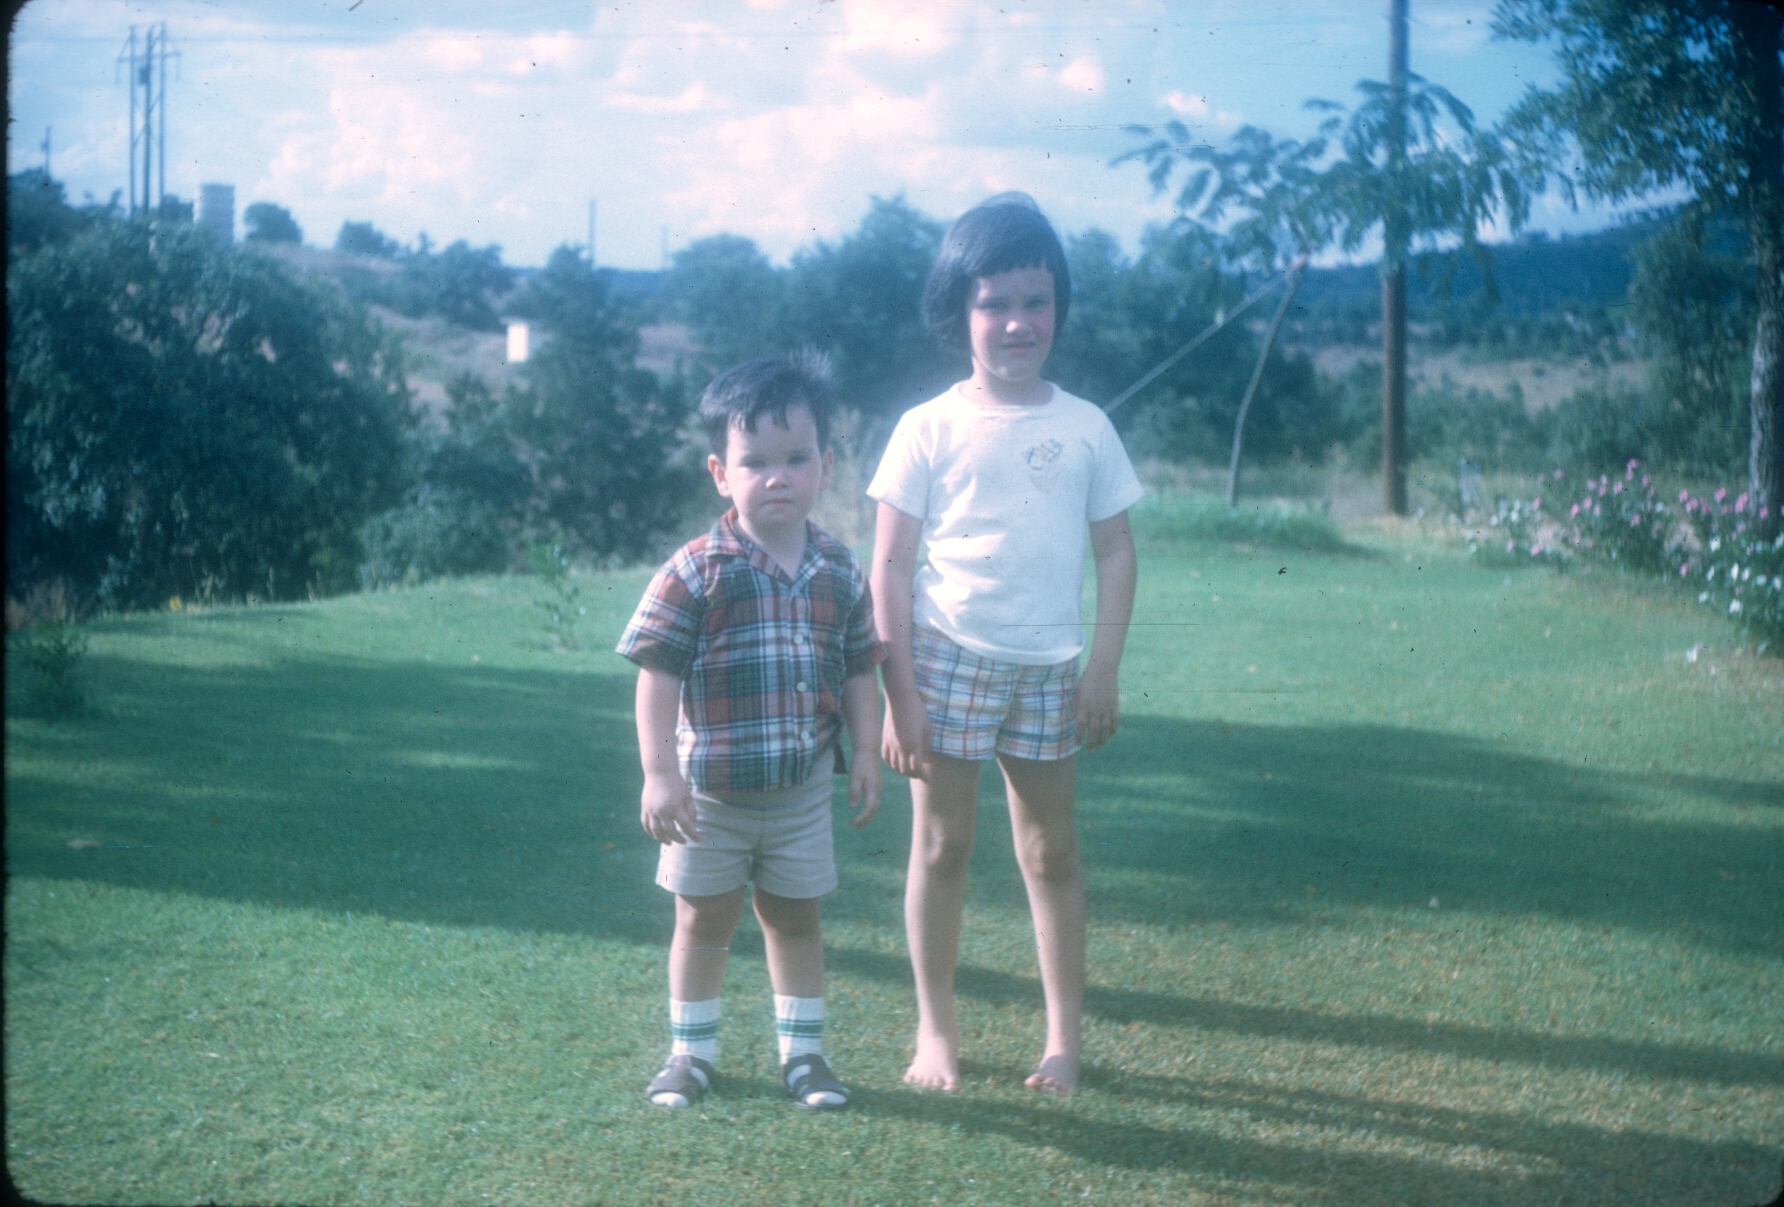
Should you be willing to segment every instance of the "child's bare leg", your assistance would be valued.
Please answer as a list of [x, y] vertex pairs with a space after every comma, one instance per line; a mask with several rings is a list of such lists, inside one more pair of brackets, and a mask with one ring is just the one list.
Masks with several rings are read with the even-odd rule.
[[769, 975], [775, 993], [789, 997], [814, 998], [823, 996], [824, 967], [820, 928], [819, 898], [792, 899], [778, 896], [757, 888], [754, 893], [755, 911], [763, 929]]
[[676, 922], [669, 963], [670, 997], [681, 1001], [706, 1001], [720, 996], [729, 946], [742, 913], [744, 890], [742, 886], [730, 892], [709, 896], [676, 896]]
[[1000, 756], [1010, 806], [1014, 844], [1032, 911], [1047, 1015], [1047, 1038], [1043, 1058], [1025, 1084], [1035, 1089], [1062, 1094], [1073, 1092], [1078, 1082], [1080, 1061], [1082, 1000], [1085, 977], [1085, 905], [1078, 840], [1074, 819], [1075, 759], [1036, 761]]
[[912, 780], [913, 832], [905, 901], [907, 936], [915, 978], [919, 1014], [915, 1056], [903, 1079], [916, 1086], [954, 1090], [959, 1089], [958, 1056], [959, 1039], [954, 1007], [954, 983], [960, 934], [964, 882], [972, 848], [980, 766], [977, 762], [930, 754], [928, 781]]

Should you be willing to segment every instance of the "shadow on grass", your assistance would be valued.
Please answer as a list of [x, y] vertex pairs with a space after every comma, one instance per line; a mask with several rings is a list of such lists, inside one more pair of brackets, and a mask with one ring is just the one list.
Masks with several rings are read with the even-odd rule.
[[1117, 742], [1080, 762], [1079, 815], [1095, 916], [1151, 924], [1301, 919], [1311, 907], [1417, 908], [1437, 897], [1443, 910], [1468, 915], [1538, 914], [1587, 926], [1632, 928], [1739, 953], [1774, 954], [1784, 845], [1772, 831], [1732, 825], [1706, 815], [1719, 806], [1778, 808], [1784, 786], [1678, 774], [1660, 781], [1532, 756], [1509, 747], [1451, 734], [1364, 724], [1275, 727], [1140, 716], [1125, 719]]
[[[867, 1091], [858, 1096], [863, 1110], [948, 1126], [972, 1136], [998, 1136], [1033, 1148], [1049, 1148], [1092, 1166], [1110, 1166], [1140, 1172], [1183, 1171], [1204, 1179], [1292, 1188], [1292, 1202], [1314, 1204], [1376, 1201], [1430, 1205], [1552, 1202], [1732, 1202], [1777, 1161], [1773, 1151], [1742, 1142], [1711, 1143], [1642, 1131], [1539, 1121], [1530, 1116], [1461, 1110], [1302, 1089], [1276, 1089], [1255, 1083], [1135, 1076], [1095, 1078], [1087, 1084], [1112, 1096], [1245, 1119], [1248, 1128], [1280, 1128], [1282, 1140], [1237, 1139], [1213, 1130], [1167, 1128], [1106, 1117], [1041, 1101], [1026, 1104], [980, 1094], [946, 1095], [909, 1090]], [[1430, 1158], [1432, 1146], [1492, 1152], [1500, 1167], [1473, 1168]], [[1375, 1151], [1362, 1151], [1341, 1141], [1346, 1134]]]
[[[1663, 1043], [1507, 1031], [1453, 1023], [1426, 1024], [1387, 1015], [1331, 1015], [1310, 1011], [1094, 986], [1086, 988], [1085, 1014], [1112, 1022], [1184, 1027], [1241, 1036], [1392, 1051], [1435, 1053], [1471, 1059], [1567, 1069], [1587, 1069], [1726, 1085], [1784, 1086], [1784, 1057]], [[1041, 1008], [1039, 980], [965, 965], [957, 973], [958, 994], [992, 1005], [1015, 1004]], [[834, 947], [826, 952], [830, 970], [895, 984], [911, 984], [910, 964], [897, 955]], [[1021, 1080], [1030, 1070], [988, 1070]], [[1160, 1082], [1179, 1087], [1185, 1082], [1173, 1077]]]
[[[11, 874], [75, 878], [283, 906], [374, 913], [432, 923], [595, 934], [653, 944], [666, 938], [670, 914], [652, 878], [656, 850], [639, 828], [631, 675], [623, 669], [519, 669], [305, 655], [270, 664], [207, 668], [93, 658], [94, 709], [64, 725], [14, 725], [9, 734], [7, 857]], [[1770, 832], [1691, 819], [1707, 804], [1775, 808], [1779, 786], [1677, 775], [1660, 785], [1453, 735], [1372, 725], [1254, 726], [1128, 717], [1115, 744], [1081, 761], [1079, 815], [1094, 917], [1161, 927], [1224, 921], [1236, 926], [1308, 920], [1310, 909], [1416, 909], [1435, 896], [1456, 916], [1535, 914], [1588, 926], [1630, 928], [1745, 953], [1775, 951], [1781, 844]], [[848, 892], [851, 871], [901, 866], [909, 839], [897, 810], [875, 824], [871, 865], [848, 844], [832, 916], [899, 927], [896, 895]], [[1021, 897], [1001, 809], [987, 798], [970, 890], [975, 901]], [[1641, 811], [1657, 798], [1670, 806], [1663, 821]]]

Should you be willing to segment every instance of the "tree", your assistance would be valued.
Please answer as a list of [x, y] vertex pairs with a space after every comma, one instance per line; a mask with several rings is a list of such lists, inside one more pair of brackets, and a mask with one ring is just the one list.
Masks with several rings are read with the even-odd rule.
[[371, 222], [358, 222], [344, 221], [338, 233], [334, 247], [337, 252], [393, 260], [403, 250], [397, 242], [376, 229]]
[[1689, 208], [1703, 214], [1726, 213], [1738, 220], [1748, 236], [1754, 281], [1755, 321], [1750, 381], [1749, 493], [1775, 525], [1784, 506], [1784, 62], [1784, 14], [1770, 4], [1726, 0], [1499, 0], [1493, 25], [1498, 36], [1553, 45], [1563, 80], [1551, 90], [1532, 86], [1505, 120], [1505, 129], [1525, 146], [1534, 171], [1549, 172], [1571, 196], [1571, 170], [1588, 196], [1616, 202], [1683, 188], [1693, 196]]
[[[1365, 100], [1347, 115], [1332, 101], [1309, 101], [1307, 107], [1330, 114], [1312, 141], [1278, 140], [1251, 126], [1238, 131], [1225, 152], [1197, 143], [1181, 123], [1169, 123], [1161, 137], [1117, 160], [1139, 158], [1150, 164], [1153, 189], [1163, 189], [1179, 164], [1193, 165], [1176, 202], [1183, 211], [1214, 223], [1236, 213], [1232, 234], [1241, 255], [1269, 265], [1331, 245], [1353, 255], [1379, 233], [1383, 246], [1383, 483], [1385, 508], [1392, 514], [1405, 514], [1405, 269], [1414, 264], [1422, 274], [1438, 268], [1447, 284], [1461, 252], [1479, 262], [1491, 293], [1490, 256], [1479, 240], [1479, 229], [1500, 213], [1509, 231], [1517, 231], [1528, 217], [1528, 194], [1521, 169], [1496, 135], [1475, 126], [1472, 111], [1448, 91], [1405, 71], [1405, 0], [1395, 0], [1391, 82], [1363, 81], [1357, 85]], [[1150, 127], [1130, 127], [1130, 133], [1151, 137]], [[1334, 141], [1338, 155], [1327, 159]]]
[[1706, 225], [1697, 214], [1688, 214], [1641, 243], [1633, 252], [1635, 271], [1629, 290], [1633, 322], [1652, 358], [1653, 408], [1660, 430], [1651, 432], [1644, 458], [1699, 473], [1722, 474], [1746, 457], [1750, 427], [1747, 373], [1751, 363], [1749, 344], [1752, 334], [1752, 274], [1738, 257], [1712, 250]]
[[245, 242], [300, 245], [303, 239], [301, 229], [289, 211], [271, 202], [256, 202], [249, 205], [244, 212]]
[[464, 240], [457, 240], [436, 255], [423, 232], [417, 251], [403, 258], [401, 270], [381, 294], [390, 306], [411, 318], [437, 313], [450, 321], [475, 330], [499, 330], [500, 324], [494, 300], [512, 287], [514, 272], [501, 263], [501, 250], [498, 244], [475, 250]]
[[503, 407], [531, 474], [532, 488], [525, 510], [526, 527], [540, 534], [561, 530], [574, 550], [604, 557], [641, 558], [658, 552], [654, 543], [678, 523], [694, 481], [680, 460], [688, 408], [679, 381], [663, 382], [633, 364], [638, 346], [636, 320], [609, 300], [605, 273], [592, 268], [573, 247], [559, 247], [514, 305], [515, 312], [536, 321], [549, 336], [526, 364], [521, 385], [511, 387]]
[[919, 212], [901, 197], [873, 198], [859, 228], [836, 243], [821, 242], [794, 255], [787, 285], [787, 331], [795, 343], [810, 345], [831, 355], [841, 402], [885, 423], [946, 387], [961, 375], [957, 360], [941, 350], [921, 323], [919, 302], [944, 226]]
[[18, 589], [56, 578], [105, 606], [146, 606], [206, 587], [226, 595], [284, 596], [349, 586], [359, 557], [355, 532], [363, 519], [393, 502], [401, 487], [400, 436], [408, 420], [408, 396], [396, 350], [361, 315], [289, 274], [277, 260], [221, 246], [190, 225], [166, 227], [144, 219], [109, 223], [14, 262], [8, 273], [7, 419], [7, 576]]
[[707, 370], [714, 374], [750, 358], [787, 354], [784, 320], [786, 274], [776, 270], [751, 239], [722, 233], [698, 241], [676, 254], [673, 266], [663, 284], [662, 296], [675, 314], [688, 324], [692, 337], [705, 355]]

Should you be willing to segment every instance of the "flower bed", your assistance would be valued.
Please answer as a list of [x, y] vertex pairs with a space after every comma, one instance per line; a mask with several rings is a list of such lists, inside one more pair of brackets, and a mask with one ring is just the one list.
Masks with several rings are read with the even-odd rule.
[[[1661, 497], [1648, 474], [1639, 474], [1640, 462], [1631, 459], [1620, 479], [1607, 475], [1587, 479], [1579, 498], [1562, 511], [1539, 496], [1529, 500], [1499, 499], [1487, 526], [1496, 532], [1475, 539], [1474, 553], [1561, 565], [1575, 561], [1606, 562], [1629, 574], [1676, 580], [1696, 590], [1698, 602], [1731, 616], [1764, 644], [1784, 647], [1784, 534], [1764, 507], [1755, 510], [1744, 492], [1730, 501], [1726, 488], [1702, 498], [1682, 489], [1675, 506]], [[1563, 490], [1564, 473], [1557, 469], [1550, 480], [1557, 492]]]

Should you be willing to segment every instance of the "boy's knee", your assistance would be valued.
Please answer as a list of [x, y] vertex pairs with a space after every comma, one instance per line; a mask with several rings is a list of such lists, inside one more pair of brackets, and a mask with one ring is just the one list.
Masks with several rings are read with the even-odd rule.
[[816, 937], [820, 930], [819, 898], [785, 898], [766, 893], [758, 889], [754, 901], [758, 918], [765, 930], [769, 930], [782, 940], [801, 940]]
[[969, 862], [973, 846], [972, 831], [959, 831], [945, 827], [936, 827], [915, 837], [924, 867], [932, 873], [944, 875], [964, 875]]

